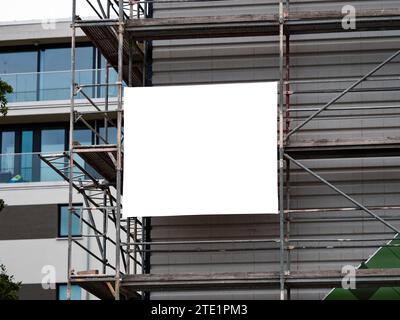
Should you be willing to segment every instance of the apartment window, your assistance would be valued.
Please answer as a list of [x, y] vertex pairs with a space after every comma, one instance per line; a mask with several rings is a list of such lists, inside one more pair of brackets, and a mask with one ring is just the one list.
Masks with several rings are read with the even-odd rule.
[[0, 52], [0, 78], [10, 84], [14, 89], [19, 88], [8, 96], [9, 102], [20, 101], [33, 101], [37, 100], [37, 70], [38, 52], [35, 50], [15, 52], [11, 51], [7, 52]]
[[[84, 145], [88, 146], [93, 145], [93, 136], [92, 131], [88, 129], [83, 129], [82, 128], [74, 130], [74, 143], [78, 142], [80, 145]], [[94, 169], [89, 165], [78, 155], [76, 155], [74, 159], [75, 161], [91, 175], [95, 177], [99, 176], [98, 175]]]
[[[45, 164], [39, 157], [38, 152], [49, 153], [55, 153], [64, 152], [66, 145], [66, 140], [65, 128], [51, 129], [40, 129], [40, 126], [28, 128], [21, 128], [9, 129], [5, 128], [4, 131], [0, 131], [0, 183], [12, 183], [42, 181], [60, 181], [61, 177], [52, 169]], [[62, 164], [57, 164], [61, 168]]]
[[37, 71], [37, 58], [38, 54], [37, 51], [25, 51], [15, 52], [12, 51], [8, 52], [0, 52], [0, 74], [20, 73], [24, 73], [33, 72]]
[[92, 131], [89, 129], [80, 129], [78, 128], [74, 130], [74, 142], [77, 142], [82, 145], [91, 145], [92, 143]]
[[[41, 153], [44, 154], [60, 153], [66, 150], [66, 129], [45, 129], [41, 131]], [[40, 181], [57, 181], [62, 180], [58, 173], [42, 161], [41, 164]], [[57, 163], [56, 165], [61, 171], [65, 164], [63, 163]]]
[[[68, 237], [68, 220], [69, 212], [68, 205], [59, 205], [59, 238]], [[71, 235], [75, 237], [78, 237], [82, 235], [81, 229], [80, 212], [78, 209], [75, 216], [75, 214], [72, 215], [72, 231]], [[80, 207], [83, 205], [79, 204], [74, 204], [74, 207]]]
[[[62, 45], [40, 45], [33, 47], [15, 47], [2, 49], [0, 53], [0, 78], [10, 84], [13, 88], [14, 92], [8, 95], [9, 102], [34, 101], [59, 100], [67, 100], [70, 98], [71, 58], [71, 50], [69, 44]], [[101, 62], [96, 56], [98, 51], [91, 44], [78, 44], [77, 48], [76, 65], [76, 74], [77, 82], [81, 84], [91, 84], [101, 82], [100, 75]], [[95, 97], [99, 92], [94, 88], [84, 91], [91, 97]], [[77, 98], [84, 98], [80, 93]]]
[[[47, 48], [41, 51], [40, 84], [40, 100], [47, 100], [70, 99], [70, 93], [71, 49], [68, 47], [62, 47], [58, 48]], [[81, 84], [91, 84], [95, 82], [94, 48], [90, 46], [77, 47], [76, 70], [77, 82]], [[92, 92], [88, 92], [88, 96], [93, 96]]]
[[70, 94], [69, 92], [70, 82], [70, 48], [56, 48], [54, 49], [48, 49], [41, 51], [40, 96], [39, 100], [67, 100]]
[[59, 129], [45, 129], [41, 131], [41, 150], [43, 153], [47, 153], [64, 151], [66, 146], [66, 140], [65, 142], [66, 137], [65, 132], [66, 131], [63, 127]]
[[[65, 47], [53, 48], [49, 47], [41, 50], [41, 71], [49, 72], [50, 71], [63, 71], [71, 69], [71, 51], [70, 47]], [[76, 70], [82, 70], [92, 69], [95, 67], [94, 60], [94, 47], [87, 45], [77, 47], [76, 52]]]
[[33, 130], [23, 130], [21, 134], [21, 145], [20, 166], [21, 170], [20, 171], [20, 177], [21, 181], [28, 182], [32, 182], [34, 179], [34, 173], [33, 171], [35, 159], [37, 163], [39, 159], [33, 157], [33, 141], [34, 135]]
[[33, 182], [33, 168], [34, 164], [33, 147], [33, 130], [19, 130], [7, 131], [0, 132], [0, 143], [1, 147], [0, 164], [0, 183]]
[[6, 131], [2, 132], [2, 154], [6, 154], [6, 153], [10, 154], [11, 153], [15, 153], [15, 132], [13, 131]]
[[[106, 64], [107, 62], [105, 58], [101, 56], [99, 60], [99, 68], [100, 68], [98, 72], [99, 83], [106, 83]], [[116, 83], [118, 80], [118, 74], [117, 72], [114, 68], [110, 67], [109, 70], [109, 83]], [[118, 92], [118, 90], [117, 86], [109, 86], [108, 91], [110, 96], [117, 96]], [[105, 86], [102, 86], [98, 88], [98, 94], [100, 97], [104, 97], [107, 90]]]
[[16, 160], [15, 151], [15, 144], [16, 136], [14, 131], [5, 131], [0, 134], [1, 146], [0, 171], [0, 182], [10, 182], [13, 177], [14, 177], [15, 173], [15, 158]]
[[[68, 147], [68, 124], [64, 123], [56, 124], [34, 124], [20, 127], [12, 126], [5, 126], [0, 128], [0, 183], [42, 182], [52, 182], [63, 181], [62, 176], [40, 159], [39, 154], [45, 155], [54, 154], [62, 154]], [[82, 145], [92, 145], [98, 143], [98, 138], [87, 128], [78, 126], [74, 131], [74, 141], [78, 142]], [[98, 173], [77, 154], [73, 160], [87, 171], [90, 176], [99, 177]], [[60, 169], [64, 174], [68, 174], [68, 160], [61, 158], [53, 162], [53, 165]], [[116, 128], [109, 128], [109, 133], [110, 143], [116, 143]], [[97, 128], [103, 124], [103, 120], [98, 123], [94, 121], [89, 124]], [[101, 129], [99, 133], [104, 134], [104, 129]], [[81, 179], [85, 179], [84, 175]]]
[[[107, 132], [108, 140], [108, 144], [117, 144], [117, 128], [115, 127], [108, 127]], [[101, 127], [99, 131], [99, 133], [104, 140], [106, 137], [106, 131], [104, 127]], [[99, 139], [99, 144], [105, 144], [105, 142], [101, 139]]]
[[[57, 299], [60, 300], [67, 300], [67, 284], [58, 284], [57, 287]], [[76, 285], [72, 285], [71, 288], [71, 300], [81, 300], [81, 290], [80, 286]]]

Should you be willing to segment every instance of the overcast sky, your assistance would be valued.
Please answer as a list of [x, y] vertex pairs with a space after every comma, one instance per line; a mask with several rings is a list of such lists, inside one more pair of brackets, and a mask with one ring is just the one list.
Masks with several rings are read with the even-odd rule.
[[[38, 20], [60, 18], [71, 18], [72, 14], [72, 0], [11, 0], [2, 4], [0, 11], [0, 22], [20, 21], [29, 20]], [[78, 9], [77, 12], [81, 17], [90, 16], [94, 16], [93, 12], [90, 8], [85, 0], [77, 0]]]

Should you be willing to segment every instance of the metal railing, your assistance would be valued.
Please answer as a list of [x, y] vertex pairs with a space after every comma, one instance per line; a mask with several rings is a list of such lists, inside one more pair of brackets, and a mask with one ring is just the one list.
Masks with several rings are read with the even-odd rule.
[[[55, 182], [64, 181], [64, 179], [45, 163], [41, 160], [41, 156], [46, 155], [43, 153], [11, 153], [7, 154], [0, 154], [0, 184], [12, 184], [38, 182]], [[75, 160], [88, 172], [92, 175], [98, 178], [102, 178], [99, 174], [79, 157]], [[65, 170], [67, 163], [64, 161], [56, 164], [57, 168], [62, 171]], [[85, 180], [86, 176], [82, 174], [82, 179]]]
[[[87, 0], [88, 4], [99, 19], [116, 19], [120, 16], [119, 8], [119, 4], [118, 0]], [[123, 6], [122, 11], [124, 18], [128, 18], [132, 19], [137, 18], [142, 18], [146, 16], [149, 9], [149, 4], [152, 1], [123, 0]]]
[[[13, 93], [7, 95], [9, 103], [18, 102], [47, 101], [56, 100], [66, 100], [70, 99], [71, 86], [70, 82], [71, 76], [71, 70], [66, 71], [35, 72], [27, 73], [0, 74], [0, 79], [11, 85], [13, 89]], [[99, 86], [94, 86], [85, 93], [91, 98], [101, 98], [105, 96], [105, 89], [101, 84], [105, 82], [105, 69], [86, 69], [76, 71], [76, 78], [78, 82], [83, 85], [91, 85], [95, 84]], [[109, 76], [109, 83], [117, 82], [117, 76], [115, 71], [111, 69]], [[109, 87], [109, 96], [113, 97], [117, 96], [117, 91], [116, 87]], [[80, 94], [76, 98], [84, 99], [84, 95]]]

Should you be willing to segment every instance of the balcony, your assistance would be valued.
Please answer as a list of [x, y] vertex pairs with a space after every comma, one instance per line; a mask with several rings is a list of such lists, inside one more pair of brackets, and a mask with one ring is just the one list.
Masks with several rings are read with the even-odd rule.
[[[64, 180], [59, 174], [40, 159], [40, 153], [25, 153], [21, 154], [0, 154], [0, 184], [12, 184], [36, 182], [60, 182]], [[97, 178], [101, 178], [101, 176], [78, 156], [74, 158], [86, 171]], [[60, 161], [54, 164], [59, 170], [66, 173], [68, 169], [68, 162], [62, 159]], [[85, 181], [85, 176], [81, 178]]]
[[[7, 96], [9, 103], [25, 102], [66, 100], [70, 99], [71, 89], [71, 70], [66, 71], [39, 72], [29, 73], [0, 74], [0, 79], [5, 81], [13, 87], [13, 93]], [[76, 82], [82, 85], [88, 85], [105, 83], [105, 69], [88, 69], [86, 70], [78, 70], [76, 73]], [[85, 93], [91, 98], [103, 98], [105, 95], [105, 87], [85, 88]], [[117, 86], [109, 86], [109, 93], [110, 97], [117, 96]], [[113, 68], [110, 72], [110, 83], [115, 83], [117, 80], [117, 75]], [[78, 94], [77, 98], [82, 99], [84, 95]]]

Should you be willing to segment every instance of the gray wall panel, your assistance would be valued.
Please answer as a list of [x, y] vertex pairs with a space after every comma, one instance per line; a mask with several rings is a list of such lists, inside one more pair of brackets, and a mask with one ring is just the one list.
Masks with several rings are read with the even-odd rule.
[[0, 214], [0, 240], [11, 240], [34, 239], [43, 239], [56, 238], [58, 235], [58, 205], [32, 205], [30, 206], [7, 206]]
[[[278, 80], [278, 37], [237, 38], [154, 41], [153, 85], [165, 85], [229, 82], [274, 81]], [[399, 49], [400, 31], [379, 31], [375, 32], [347, 32], [324, 35], [320, 34], [291, 36], [291, 80], [305, 80], [338, 79], [344, 77], [359, 78]], [[299, 143], [375, 139], [389, 139], [400, 138], [400, 123], [399, 110], [384, 107], [400, 105], [400, 81], [382, 81], [367, 82], [360, 86], [361, 92], [353, 92], [336, 103], [335, 108], [356, 107], [382, 107], [376, 110], [327, 111], [291, 138], [291, 142]], [[188, 253], [154, 252], [151, 257], [151, 268], [154, 273], [252, 271], [279, 271], [278, 251], [271, 245], [262, 244], [257, 251], [252, 250], [258, 245], [165, 246], [157, 250], [190, 249]], [[376, 159], [359, 159], [303, 161], [308, 166], [367, 206], [399, 206], [400, 166], [399, 158]], [[277, 217], [265, 216], [240, 216], [183, 217], [179, 218], [153, 218], [151, 236], [154, 241], [170, 240], [253, 239], [277, 237], [279, 232]], [[361, 211], [306, 214], [292, 214], [291, 238], [352, 238], [373, 239], [394, 237], [393, 232]], [[334, 243], [322, 241], [317, 248], [300, 249], [297, 243], [291, 252], [292, 270], [339, 270], [343, 265], [350, 264], [357, 265], [374, 253], [386, 241], [371, 241], [367, 247], [365, 243], [354, 243], [365, 248], [349, 248], [327, 249]], [[266, 13], [277, 13], [277, 0], [257, 0], [251, 1], [233, 0], [220, 2], [168, 3], [155, 5], [154, 17], [166, 17]], [[290, 208], [327, 208], [350, 207], [351, 203], [339, 196], [307, 174], [295, 168], [291, 171]], [[292, 85], [291, 108], [291, 129], [312, 112], [295, 110], [301, 108], [319, 108], [352, 83], [347, 82], [302, 84]], [[353, 4], [358, 9], [379, 9], [398, 8], [398, 1], [321, 1], [303, 0], [291, 2], [291, 12], [307, 11], [340, 10], [344, 5]], [[153, 298], [197, 298], [224, 297], [276, 298], [279, 294], [264, 291], [238, 292], [204, 292], [153, 294]], [[294, 299], [323, 298], [329, 290], [297, 290], [291, 293]], [[376, 76], [398, 76], [400, 72], [400, 57], [381, 70]], [[395, 210], [377, 211], [399, 227], [400, 221]], [[195, 252], [200, 249], [219, 249], [219, 252]], [[233, 252], [222, 251], [233, 248], [244, 250]], [[318, 245], [314, 243], [301, 243], [307, 247]], [[339, 247], [350, 243], [339, 243]]]
[[41, 284], [23, 284], [20, 289], [19, 292], [19, 300], [56, 300], [57, 298], [56, 290], [45, 290], [43, 289]]
[[[155, 5], [155, 12], [158, 17], [171, 17], [194, 16], [220, 15], [241, 14], [272, 13], [277, 13], [278, 7], [278, 0], [231, 0], [214, 2], [205, 0], [201, 1], [182, 3], [177, 2], [173, 3], [168, 2], [161, 4], [163, 0], [159, 0], [160, 4]], [[399, 3], [395, 0], [383, 0], [379, 1], [369, 0], [356, 0], [350, 1], [344, 0], [340, 1], [320, 0], [290, 0], [291, 6], [291, 12], [297, 12], [317, 10], [319, 11], [330, 10], [340, 10], [345, 5], [352, 5], [359, 9], [370, 9], [371, 7], [379, 9], [396, 8]]]

